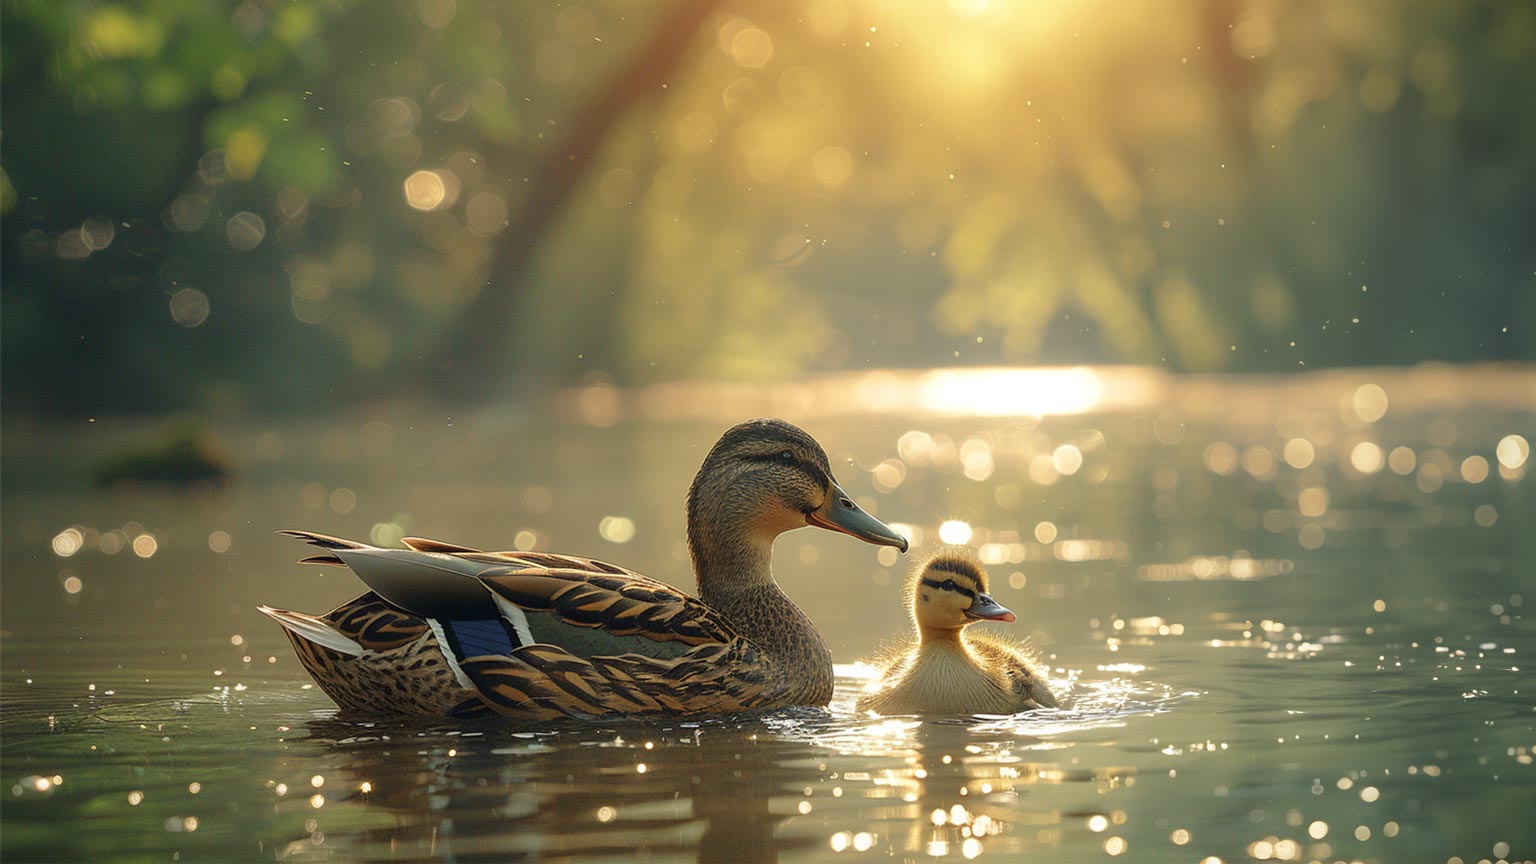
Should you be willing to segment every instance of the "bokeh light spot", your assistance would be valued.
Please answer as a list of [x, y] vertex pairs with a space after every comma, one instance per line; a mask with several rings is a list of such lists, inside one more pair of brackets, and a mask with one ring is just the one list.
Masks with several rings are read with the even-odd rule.
[[1207, 446], [1204, 452], [1204, 460], [1207, 468], [1214, 473], [1224, 476], [1230, 476], [1237, 470], [1239, 463], [1239, 454], [1234, 446], [1226, 442], [1218, 441]]
[[1298, 470], [1307, 468], [1313, 463], [1315, 456], [1315, 449], [1312, 443], [1304, 438], [1293, 438], [1286, 442], [1282, 452], [1287, 464]]
[[756, 27], [749, 26], [743, 28], [736, 33], [730, 44], [730, 53], [737, 63], [748, 68], [762, 68], [772, 58], [774, 51], [773, 41], [767, 32]]
[[1387, 411], [1389, 401], [1386, 393], [1382, 387], [1373, 383], [1367, 383], [1357, 388], [1354, 392], [1352, 398], [1352, 406], [1355, 413], [1360, 419], [1368, 423], [1373, 423], [1381, 419]]
[[191, 288], [183, 288], [172, 295], [169, 304], [170, 314], [175, 323], [189, 329], [198, 327], [206, 321], [210, 314], [211, 306], [208, 297], [201, 291]]
[[258, 214], [248, 211], [242, 211], [230, 217], [226, 224], [226, 235], [231, 247], [241, 251], [248, 251], [257, 247], [264, 239], [266, 232], [265, 221]]
[[960, 520], [947, 520], [940, 525], [938, 532], [940, 540], [944, 543], [954, 545], [962, 545], [968, 543], [973, 534], [973, 529], [968, 523]]
[[1501, 439], [1496, 448], [1496, 454], [1499, 464], [1508, 469], [1517, 469], [1524, 465], [1529, 457], [1530, 449], [1529, 443], [1523, 436], [1516, 434], [1510, 434]]
[[60, 557], [71, 557], [81, 550], [84, 544], [84, 538], [82, 532], [77, 528], [72, 527], [64, 530], [55, 535], [51, 543], [54, 553]]
[[1070, 444], [1061, 444], [1052, 453], [1052, 465], [1058, 473], [1068, 476], [1075, 474], [1081, 467], [1083, 463], [1083, 456], [1081, 451], [1077, 446]]
[[158, 550], [158, 541], [152, 534], [144, 533], [135, 537], [132, 542], [131, 547], [133, 551], [138, 557], [147, 559], [155, 555]]
[[469, 229], [480, 236], [489, 237], [494, 236], [505, 228], [508, 217], [508, 210], [506, 201], [501, 194], [490, 190], [481, 190], [470, 197], [465, 209]]
[[1320, 487], [1309, 487], [1301, 491], [1298, 501], [1298, 508], [1302, 515], [1313, 518], [1322, 516], [1328, 510], [1329, 498], [1327, 490]]
[[633, 539], [636, 529], [634, 521], [626, 517], [618, 516], [605, 516], [599, 522], [599, 534], [607, 541], [618, 544], [626, 543]]
[[984, 440], [977, 438], [966, 439], [959, 449], [959, 458], [964, 473], [967, 478], [978, 481], [985, 480], [992, 475], [995, 466], [991, 446]]
[[828, 146], [817, 151], [812, 160], [813, 173], [821, 183], [831, 186], [841, 185], [847, 180], [852, 170], [852, 159], [847, 150], [836, 146]]
[[1380, 446], [1372, 442], [1364, 441], [1357, 443], [1350, 451], [1350, 463], [1355, 470], [1364, 474], [1370, 474], [1380, 471], [1384, 463], [1384, 457]]
[[403, 185], [404, 192], [408, 205], [415, 209], [426, 211], [435, 209], [443, 204], [447, 197], [447, 188], [442, 176], [436, 171], [420, 170], [408, 175]]

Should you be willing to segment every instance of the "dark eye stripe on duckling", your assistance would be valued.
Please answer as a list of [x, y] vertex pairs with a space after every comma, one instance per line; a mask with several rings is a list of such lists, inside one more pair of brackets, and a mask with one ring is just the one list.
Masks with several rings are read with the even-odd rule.
[[925, 577], [921, 581], [923, 585], [939, 590], [953, 591], [971, 599], [974, 601], [978, 592], [972, 590], [961, 586], [957, 584], [951, 579], [947, 579], [942, 581]]
[[776, 451], [772, 453], [756, 453], [744, 454], [740, 457], [745, 461], [762, 464], [775, 464], [798, 471], [803, 474], [818, 488], [824, 489], [830, 485], [830, 478], [826, 472], [818, 466], [793, 455], [788, 459], [783, 458], [782, 451]]

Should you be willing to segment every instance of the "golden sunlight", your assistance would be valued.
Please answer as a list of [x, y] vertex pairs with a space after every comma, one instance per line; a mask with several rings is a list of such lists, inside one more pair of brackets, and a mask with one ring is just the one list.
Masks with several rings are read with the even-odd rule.
[[1094, 369], [1077, 368], [939, 370], [927, 374], [919, 381], [919, 404], [932, 413], [969, 416], [1052, 415], [1085, 413], [1099, 404], [1102, 389], [1098, 374]]

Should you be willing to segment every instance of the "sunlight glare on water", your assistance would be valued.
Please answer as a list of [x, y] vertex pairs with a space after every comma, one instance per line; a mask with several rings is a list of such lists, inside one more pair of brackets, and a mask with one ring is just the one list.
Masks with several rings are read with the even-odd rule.
[[940, 371], [929, 373], [920, 380], [917, 407], [933, 414], [971, 416], [1054, 415], [1083, 413], [1099, 405], [1103, 386], [1097, 373], [1087, 368], [1067, 369], [1017, 369]]

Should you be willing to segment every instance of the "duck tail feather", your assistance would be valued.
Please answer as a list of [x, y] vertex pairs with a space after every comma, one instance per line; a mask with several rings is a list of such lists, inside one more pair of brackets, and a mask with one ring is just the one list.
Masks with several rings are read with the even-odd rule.
[[262, 605], [257, 607], [259, 611], [272, 618], [292, 634], [296, 636], [350, 656], [361, 656], [366, 650], [361, 644], [340, 632], [318, 617]]
[[474, 548], [426, 538], [410, 537], [404, 537], [401, 542], [410, 549], [421, 552], [452, 554], [477, 553], [483, 551]]
[[303, 564], [317, 564], [346, 567], [347, 565], [341, 559], [332, 554], [320, 554], [312, 555], [301, 559], [296, 563]]
[[290, 529], [286, 529], [275, 532], [281, 535], [297, 538], [320, 548], [334, 550], [363, 550], [373, 548], [366, 544], [309, 531]]

